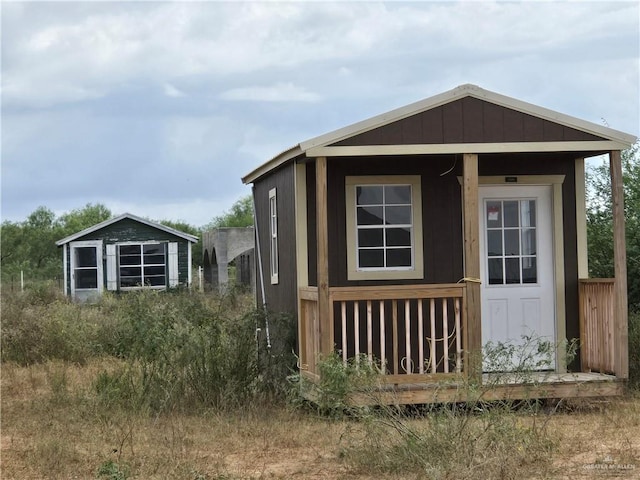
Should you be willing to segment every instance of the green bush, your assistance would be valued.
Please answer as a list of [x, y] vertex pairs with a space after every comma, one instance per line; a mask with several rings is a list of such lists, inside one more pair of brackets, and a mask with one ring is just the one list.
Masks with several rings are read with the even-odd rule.
[[2, 361], [14, 361], [21, 365], [28, 365], [54, 359], [58, 359], [75, 363], [83, 364], [93, 355], [92, 348], [96, 336], [97, 326], [94, 311], [72, 303], [63, 297], [38, 291], [34, 293], [28, 291], [23, 294], [17, 294], [8, 301], [8, 297], [3, 298], [2, 327]]
[[286, 377], [294, 366], [295, 326], [290, 317], [270, 315], [271, 348], [267, 348], [264, 336], [265, 315], [251, 307], [251, 297], [236, 292], [220, 297], [182, 290], [173, 292], [146, 290], [124, 294], [105, 294], [96, 305], [76, 304], [54, 292], [42, 291], [3, 296], [2, 360], [27, 365], [55, 359], [83, 364], [93, 357], [114, 356], [124, 361], [119, 370], [102, 373], [94, 382], [95, 390], [103, 406], [149, 409], [156, 412], [176, 409], [191, 410], [203, 408], [228, 409], [243, 405], [282, 398], [287, 390]]

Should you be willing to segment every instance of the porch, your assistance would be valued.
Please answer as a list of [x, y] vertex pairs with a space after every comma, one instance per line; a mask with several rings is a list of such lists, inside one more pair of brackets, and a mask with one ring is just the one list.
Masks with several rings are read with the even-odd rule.
[[[303, 287], [299, 289], [300, 374], [312, 382], [320, 381], [318, 360], [334, 351], [345, 362], [371, 362], [380, 373], [373, 390], [353, 393], [349, 400], [355, 404], [411, 404], [467, 401], [474, 399], [491, 400], [615, 396], [624, 393], [624, 376], [616, 372], [616, 361], [623, 348], [614, 341], [617, 329], [614, 312], [614, 279], [587, 279], [579, 281], [580, 328], [580, 372], [520, 370], [510, 372], [482, 373], [482, 348], [471, 348], [470, 329], [467, 312], [468, 289], [477, 285], [468, 283], [420, 285], [395, 285], [368, 287], [330, 287], [327, 322], [320, 321], [318, 287]], [[323, 331], [328, 333], [327, 340], [335, 349], [322, 353], [320, 339]], [[311, 391], [306, 393], [312, 400], [314, 395]]]

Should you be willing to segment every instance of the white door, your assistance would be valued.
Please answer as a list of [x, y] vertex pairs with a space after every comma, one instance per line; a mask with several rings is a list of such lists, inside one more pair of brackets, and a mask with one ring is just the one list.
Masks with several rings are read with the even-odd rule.
[[102, 293], [104, 281], [103, 274], [102, 241], [97, 240], [95, 241], [84, 241], [72, 242], [70, 245], [71, 291], [72, 298], [81, 301], [88, 301], [95, 300]]
[[552, 186], [511, 185], [507, 186], [479, 186], [480, 227], [482, 326], [482, 338], [484, 350], [483, 365], [485, 371], [536, 370], [555, 370], [555, 333], [556, 329], [553, 242]]

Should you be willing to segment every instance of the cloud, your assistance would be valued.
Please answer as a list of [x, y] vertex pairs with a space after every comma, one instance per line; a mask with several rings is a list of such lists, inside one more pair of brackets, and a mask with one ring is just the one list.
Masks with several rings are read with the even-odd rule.
[[316, 102], [321, 99], [320, 95], [309, 91], [306, 89], [288, 82], [286, 83], [279, 83], [269, 87], [255, 86], [251, 87], [237, 88], [225, 91], [219, 97], [224, 100], [256, 101], [279, 102]]
[[57, 209], [73, 209], [90, 202], [121, 203], [134, 212], [154, 218], [174, 216], [198, 224], [198, 218], [216, 216], [246, 190], [239, 178], [279, 152], [300, 141], [450, 89], [459, 84], [470, 83], [597, 123], [604, 117], [614, 128], [639, 134], [639, 4], [635, 2], [202, 2], [2, 2], [2, 185], [3, 217], [24, 217], [42, 203]]
[[184, 97], [186, 94], [169, 83], [165, 83], [163, 87], [164, 94], [169, 97], [179, 98], [180, 97]]

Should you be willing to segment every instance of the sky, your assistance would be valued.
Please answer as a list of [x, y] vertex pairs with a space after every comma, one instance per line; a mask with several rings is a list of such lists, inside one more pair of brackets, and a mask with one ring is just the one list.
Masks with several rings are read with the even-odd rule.
[[197, 227], [205, 225], [251, 191], [240, 178], [280, 152], [300, 142], [467, 83], [638, 136], [640, 132], [640, 2], [607, 1], [527, 2], [242, 2], [24, 2], [1, 1], [1, 220], [21, 221], [41, 205], [60, 215], [91, 203], [103, 203], [116, 215], [127, 212], [155, 220], [183, 221]]

